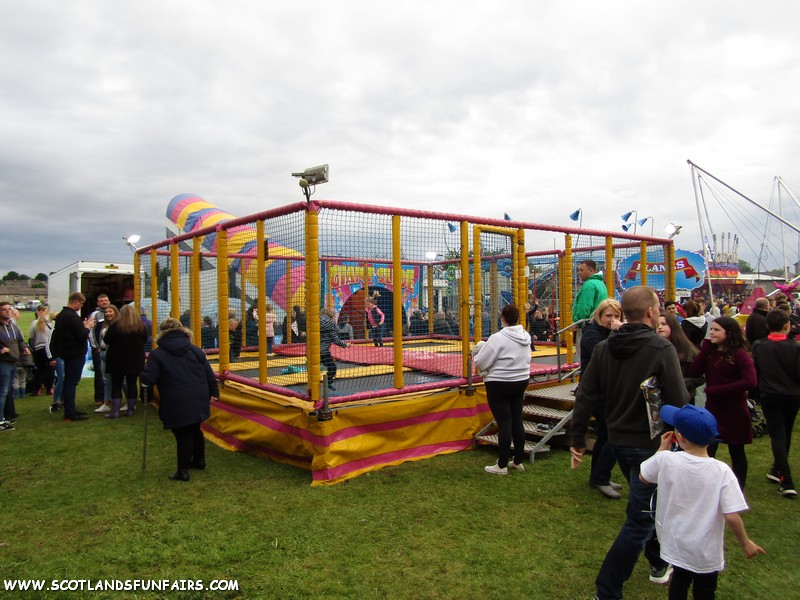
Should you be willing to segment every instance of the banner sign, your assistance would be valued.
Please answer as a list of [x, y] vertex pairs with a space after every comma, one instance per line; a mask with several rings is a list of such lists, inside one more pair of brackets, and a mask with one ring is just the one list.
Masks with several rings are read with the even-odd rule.
[[[702, 286], [706, 270], [706, 263], [704, 257], [698, 253], [676, 249], [674, 263], [676, 287], [690, 290]], [[666, 263], [664, 257], [663, 246], [648, 251], [647, 258], [647, 284], [657, 290], [664, 290], [665, 286]], [[617, 269], [621, 286], [626, 289], [640, 284], [640, 270], [641, 264], [640, 253], [635, 253], [620, 262]]]
[[[327, 293], [332, 294], [334, 301], [334, 310], [340, 311], [349, 297], [359, 290], [371, 287], [382, 287], [394, 292], [393, 275], [392, 265], [387, 263], [367, 263], [352, 261], [326, 261], [326, 275]], [[406, 309], [410, 308], [412, 299], [416, 300], [420, 292], [420, 266], [402, 266], [401, 285], [402, 303]]]

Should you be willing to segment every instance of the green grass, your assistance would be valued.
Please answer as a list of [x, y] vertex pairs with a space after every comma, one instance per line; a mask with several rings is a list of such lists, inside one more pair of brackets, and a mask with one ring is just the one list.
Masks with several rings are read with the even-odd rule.
[[[337, 486], [311, 488], [308, 472], [208, 445], [208, 471], [192, 473], [191, 483], [170, 482], [166, 476], [175, 470], [174, 437], [150, 414], [147, 470], [142, 470], [143, 413], [140, 405], [135, 416], [111, 422], [92, 414], [87, 422], [67, 424], [47, 412], [49, 397], [19, 399], [17, 430], [0, 433], [0, 569], [3, 579], [204, 579], [237, 579], [240, 591], [205, 594], [194, 592], [98, 594], [57, 592], [24, 597], [215, 598], [540, 598], [568, 600], [593, 597], [595, 573], [624, 519], [625, 501], [607, 501], [587, 485], [588, 470], [570, 472], [567, 452], [557, 450], [542, 456], [524, 473], [501, 477], [486, 475], [482, 468], [497, 456], [490, 448], [449, 455], [380, 470]], [[780, 498], [765, 478], [770, 459], [766, 437], [747, 449], [751, 468], [747, 495], [753, 510], [744, 516], [748, 532], [768, 554], [746, 562], [731, 535], [727, 541], [728, 566], [720, 578], [719, 598], [774, 598], [791, 596], [800, 581], [794, 566], [799, 551], [797, 503]], [[666, 599], [666, 588], [648, 583], [646, 562], [642, 558], [626, 588], [626, 599]], [[91, 413], [91, 380], [84, 380], [79, 389], [79, 407]]]

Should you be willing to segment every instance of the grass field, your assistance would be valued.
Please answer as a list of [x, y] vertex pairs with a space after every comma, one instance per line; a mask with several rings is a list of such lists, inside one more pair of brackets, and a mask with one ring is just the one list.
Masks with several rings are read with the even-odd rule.
[[[573, 600], [593, 597], [596, 571], [624, 519], [625, 501], [608, 501], [587, 486], [588, 470], [570, 472], [567, 452], [556, 450], [540, 457], [524, 472], [501, 477], [485, 474], [482, 467], [497, 458], [491, 448], [459, 453], [384, 469], [334, 487], [310, 488], [310, 473], [208, 445], [208, 471], [192, 473], [191, 483], [170, 482], [166, 476], [175, 470], [174, 437], [150, 414], [147, 470], [142, 470], [143, 410], [140, 404], [134, 417], [111, 421], [92, 414], [91, 379], [79, 386], [79, 407], [91, 414], [88, 421], [68, 424], [47, 411], [49, 397], [19, 399], [17, 430], [0, 433], [0, 567], [3, 579], [117, 579], [237, 581], [238, 591], [216, 592], [105, 593], [71, 592], [28, 593], [23, 597], [70, 598], [480, 598]], [[731, 535], [727, 539], [728, 566], [720, 578], [718, 598], [792, 598], [800, 581], [795, 565], [799, 550], [797, 503], [781, 498], [765, 477], [770, 461], [768, 439], [760, 438], [748, 450], [750, 473], [747, 495], [753, 510], [744, 517], [749, 535], [766, 549], [768, 555], [746, 562]], [[642, 558], [626, 588], [626, 599], [667, 598], [667, 588], [648, 583], [646, 562]]]

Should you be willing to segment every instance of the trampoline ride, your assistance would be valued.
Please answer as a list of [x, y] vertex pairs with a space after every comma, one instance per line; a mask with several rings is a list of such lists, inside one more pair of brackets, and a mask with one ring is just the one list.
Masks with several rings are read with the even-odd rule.
[[[578, 262], [589, 258], [602, 265], [610, 296], [622, 288], [617, 266], [635, 254], [639, 271], [624, 270], [625, 284], [647, 284], [648, 271], [661, 274], [668, 297], [674, 286], [674, 250], [671, 240], [549, 225], [328, 201], [298, 202], [238, 219], [198, 197], [186, 193], [173, 198], [166, 209], [170, 238], [135, 251], [135, 297], [138, 306], [145, 300], [154, 331], [165, 317], [179, 318], [194, 331], [221, 383], [221, 393], [202, 429], [209, 440], [228, 450], [243, 451], [312, 471], [312, 485], [334, 484], [374, 469], [472, 448], [475, 435], [492, 420], [481, 378], [473, 370], [469, 353], [474, 344], [499, 329], [499, 314], [504, 304], [537, 301], [561, 327], [569, 324]], [[538, 342], [531, 354], [531, 387], [555, 385], [575, 368], [572, 332], [568, 328], [556, 342]], [[337, 377], [330, 383], [320, 357], [320, 310], [330, 309], [338, 325], [351, 324], [353, 335], [346, 347], [330, 346]], [[382, 342], [371, 338], [367, 309], [373, 299], [384, 316]], [[526, 251], [526, 246], [551, 245], [553, 232], [564, 235], [563, 249]], [[274, 336], [268, 349], [267, 314], [274, 314]], [[648, 256], [661, 258], [661, 266], [648, 261]]]

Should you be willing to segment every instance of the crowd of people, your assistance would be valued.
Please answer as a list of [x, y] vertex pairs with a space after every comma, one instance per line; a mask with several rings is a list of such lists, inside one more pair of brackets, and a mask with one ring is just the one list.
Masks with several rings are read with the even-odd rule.
[[[590, 483], [609, 498], [620, 498], [619, 489], [604, 474], [602, 480], [596, 479], [595, 468], [609, 448], [629, 487], [627, 518], [598, 571], [596, 598], [619, 598], [642, 551], [650, 564], [650, 581], [670, 584], [670, 599], [686, 598], [691, 587], [695, 598], [714, 598], [719, 572], [724, 568], [723, 531], [728, 525], [748, 559], [765, 552], [747, 536], [739, 513], [749, 508], [744, 495], [748, 479], [747, 445], [752, 443], [754, 401], [760, 401], [767, 423], [774, 463], [766, 477], [785, 499], [797, 497], [788, 457], [793, 426], [800, 406], [800, 344], [794, 341], [796, 323], [800, 321], [800, 309], [791, 306], [787, 297], [759, 298], [747, 320], [733, 318], [737, 308], [726, 303], [724, 311], [700, 298], [661, 302], [652, 288], [635, 287], [622, 294], [621, 313], [609, 312], [608, 299], [597, 302], [591, 322], [583, 327], [581, 339], [581, 379], [575, 393], [575, 406], [570, 429], [572, 467], [578, 468], [584, 457], [588, 424], [594, 416], [597, 439], [593, 450]], [[655, 416], [646, 408], [647, 393], [642, 384], [655, 375], [661, 408]], [[714, 459], [721, 444], [727, 447], [730, 465]], [[653, 418], [657, 420], [661, 436], [653, 436]]]
[[[594, 422], [595, 439], [588, 483], [610, 499], [622, 499], [623, 484], [611, 480], [617, 466], [628, 487], [627, 518], [598, 571], [596, 598], [618, 598], [642, 551], [650, 564], [650, 580], [657, 583], [671, 582], [670, 598], [685, 598], [693, 585], [695, 597], [712, 597], [724, 560], [722, 534], [727, 524], [748, 558], [765, 552], [746, 535], [739, 513], [748, 509], [744, 494], [748, 479], [746, 448], [753, 440], [752, 409], [754, 400], [762, 404], [774, 460], [767, 476], [785, 499], [797, 496], [789, 460], [790, 441], [800, 404], [800, 344], [794, 340], [800, 317], [786, 297], [758, 298], [745, 324], [708, 307], [702, 298], [662, 302], [652, 288], [640, 286], [627, 289], [618, 303], [598, 287], [603, 275], [591, 261], [582, 262], [580, 274], [584, 283], [575, 300], [576, 314], [589, 314], [580, 319], [580, 383], [576, 389], [570, 434], [572, 468], [577, 469], [583, 461], [590, 420]], [[71, 423], [87, 419], [75, 406], [75, 395], [89, 348], [95, 369], [95, 411], [113, 419], [134, 414], [139, 382], [160, 389], [160, 418], [176, 439], [177, 469], [170, 479], [188, 482], [190, 469], [205, 469], [204, 443], [200, 425], [210, 414], [210, 403], [220, 395], [216, 380], [203, 351], [192, 343], [193, 333], [180, 320], [168, 319], [161, 324], [156, 347], [145, 364], [151, 326], [130, 304], [118, 309], [101, 293], [94, 311], [83, 311], [87, 298], [75, 292], [53, 320], [46, 305], [38, 307], [26, 341], [9, 302], [0, 302], [0, 430], [14, 429], [14, 398], [20, 396], [19, 371], [34, 368], [33, 393], [53, 394], [52, 412], [63, 410], [63, 421]], [[552, 327], [535, 297], [525, 308], [528, 328], [521, 326], [520, 311], [513, 303], [502, 307], [499, 330], [473, 347], [473, 362], [485, 384], [488, 404], [498, 426], [499, 458], [484, 471], [497, 476], [524, 470], [525, 440], [522, 412], [530, 375], [531, 352], [536, 342], [551, 339]], [[334, 344], [345, 348], [355, 335], [349, 317], [325, 308], [320, 311], [321, 362], [328, 374], [328, 387], [333, 390], [338, 370], [329, 348]], [[234, 317], [228, 327], [233, 353], [241, 350], [243, 334], [247, 344], [257, 343], [259, 311], [253, 305], [246, 328]], [[383, 346], [386, 316], [372, 296], [364, 312], [369, 337], [376, 348]], [[306, 315], [296, 306], [283, 325], [298, 342], [306, 337]], [[419, 310], [411, 313], [407, 333], [424, 336], [432, 329]], [[272, 353], [277, 323], [272, 305], [265, 306], [268, 351]], [[452, 333], [458, 322], [445, 312], [434, 316], [434, 331]], [[660, 410], [645, 409], [651, 393], [642, 389], [644, 381], [654, 381]], [[202, 347], [218, 333], [207, 317], [199, 334]], [[721, 444], [727, 447], [731, 467], [715, 458]], [[709, 540], [709, 552], [696, 552], [699, 539]]]

